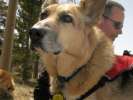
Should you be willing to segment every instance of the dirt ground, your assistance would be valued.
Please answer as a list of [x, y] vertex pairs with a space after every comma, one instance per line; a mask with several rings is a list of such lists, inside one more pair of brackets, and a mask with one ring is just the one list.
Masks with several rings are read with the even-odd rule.
[[14, 100], [33, 100], [33, 87], [23, 84], [16, 84], [15, 87], [14, 96]]

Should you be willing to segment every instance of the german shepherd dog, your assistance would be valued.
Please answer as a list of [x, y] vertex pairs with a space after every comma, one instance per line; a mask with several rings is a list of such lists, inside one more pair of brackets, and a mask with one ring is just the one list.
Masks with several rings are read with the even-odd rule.
[[114, 56], [112, 45], [111, 41], [107, 38], [101, 30], [96, 26], [103, 12], [105, 4], [106, 4], [106, 0], [81, 0], [79, 5], [73, 4], [59, 4], [55, 1], [52, 0], [52, 2], [47, 4], [51, 4], [47, 7], [46, 8], [46, 2], [42, 7], [42, 11], [40, 16], [40, 20], [34, 25], [33, 26], [29, 33], [30, 34], [31, 42], [31, 46], [39, 53], [40, 57], [45, 65], [46, 65], [46, 69], [50, 76], [51, 84], [51, 93], [55, 94], [58, 93], [62, 93], [65, 99], [68, 100], [81, 100], [80, 98], [88, 91], [92, 89], [98, 82], [105, 73], [105, 72], [111, 68], [113, 62]]

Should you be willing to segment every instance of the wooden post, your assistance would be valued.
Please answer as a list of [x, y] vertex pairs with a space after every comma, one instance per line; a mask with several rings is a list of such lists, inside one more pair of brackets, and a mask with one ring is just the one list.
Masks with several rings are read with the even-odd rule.
[[16, 18], [16, 12], [17, 4], [18, 0], [9, 0], [8, 12], [7, 15], [6, 28], [4, 36], [4, 40], [2, 50], [1, 63], [1, 67], [4, 69], [9, 70], [11, 65], [11, 60], [12, 56], [11, 58], [12, 53], [13, 41], [13, 35], [15, 26]]

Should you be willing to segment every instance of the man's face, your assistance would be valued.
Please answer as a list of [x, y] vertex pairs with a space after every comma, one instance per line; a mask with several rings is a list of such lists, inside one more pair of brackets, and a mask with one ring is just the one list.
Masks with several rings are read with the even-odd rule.
[[124, 11], [121, 9], [117, 7], [113, 7], [112, 9], [112, 13], [111, 16], [102, 16], [105, 18], [104, 25], [104, 29], [103, 30], [110, 39], [114, 41], [117, 36], [122, 33], [122, 29], [124, 18]]

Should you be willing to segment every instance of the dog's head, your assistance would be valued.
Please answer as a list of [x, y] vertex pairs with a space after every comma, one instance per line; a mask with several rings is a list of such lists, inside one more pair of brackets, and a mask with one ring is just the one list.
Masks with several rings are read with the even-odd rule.
[[[97, 41], [98, 36], [95, 36], [96, 34], [94, 27], [98, 22], [102, 14], [106, 0], [81, 0], [79, 5], [75, 4], [58, 4], [53, 0], [52, 4], [46, 7], [45, 3], [42, 7], [42, 11], [40, 15], [40, 19], [32, 28], [29, 33], [30, 35], [31, 40], [31, 44], [33, 48], [39, 49], [39, 53], [41, 50], [41, 57], [45, 53], [52, 55], [50, 56], [45, 56], [45, 64], [48, 66], [56, 66], [60, 65], [62, 67], [58, 69], [61, 71], [57, 73], [64, 74], [65, 71], [67, 76], [69, 72], [69, 74], [72, 73], [74, 69], [75, 71], [75, 66], [80, 66], [87, 62], [91, 56], [94, 49], [95, 49]], [[69, 71], [66, 69], [67, 67], [69, 70]], [[55, 65], [55, 63], [57, 64], [58, 64], [59, 65]], [[58, 59], [58, 63], [57, 63], [57, 59]], [[68, 66], [72, 67], [68, 68]], [[57, 58], [56, 60], [54, 59]]]
[[[30, 35], [32, 44], [33, 47], [38, 48], [38, 47], [42, 49], [46, 52], [50, 52], [54, 54], [57, 54], [61, 52], [66, 51], [72, 53], [77, 53], [74, 51], [76, 50], [79, 54], [80, 51], [79, 51], [85, 43], [84, 43], [87, 38], [88, 38], [89, 32], [93, 26], [97, 23], [104, 8], [104, 5], [106, 0], [81, 0], [80, 3], [80, 5], [72, 4], [53, 4], [47, 7], [45, 6], [42, 7], [42, 11], [40, 16], [40, 20], [34, 25], [30, 31]], [[70, 50], [72, 49], [76, 49], [74, 50]]]

